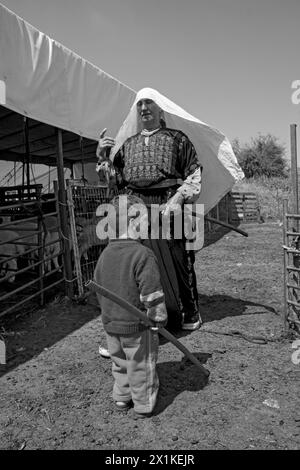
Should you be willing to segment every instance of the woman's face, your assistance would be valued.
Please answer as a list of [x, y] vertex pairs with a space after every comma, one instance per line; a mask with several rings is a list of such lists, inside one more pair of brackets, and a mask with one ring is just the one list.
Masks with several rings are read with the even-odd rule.
[[137, 102], [137, 110], [139, 118], [143, 125], [147, 129], [155, 129], [160, 126], [161, 109], [159, 107], [153, 100], [149, 99], [142, 99]]

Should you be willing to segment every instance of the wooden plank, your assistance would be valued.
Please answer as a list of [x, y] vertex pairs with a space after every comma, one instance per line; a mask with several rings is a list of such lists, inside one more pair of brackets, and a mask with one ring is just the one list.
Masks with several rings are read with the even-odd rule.
[[236, 191], [230, 193], [231, 196], [240, 195], [245, 195], [256, 196], [256, 193], [252, 192], [234, 192]]
[[243, 202], [250, 203], [258, 203], [257, 199], [231, 199], [231, 203], [245, 203]]
[[246, 197], [248, 198], [244, 197], [232, 197], [231, 200], [233, 201], [237, 201], [235, 202], [240, 201], [238, 202], [244, 201], [242, 202], [247, 201], [255, 201], [258, 199], [255, 197], [248, 197], [250, 198]]
[[252, 193], [244, 192], [246, 193], [241, 193], [234, 196], [239, 196], [244, 198], [249, 197], [257, 197], [257, 194], [256, 193]]
[[230, 201], [232, 206], [236, 205], [240, 205], [244, 204], [249, 205], [258, 205], [258, 202], [253, 200], [254, 201], [236, 201], [232, 200]]

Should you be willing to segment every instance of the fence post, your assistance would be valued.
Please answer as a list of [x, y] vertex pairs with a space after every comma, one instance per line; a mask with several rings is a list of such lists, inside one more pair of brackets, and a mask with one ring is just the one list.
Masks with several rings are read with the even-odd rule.
[[[284, 276], [284, 295], [283, 318], [283, 324], [285, 331], [287, 330], [288, 326], [288, 322], [287, 318], [288, 314], [288, 301], [287, 272], [288, 256], [289, 256], [287, 251], [284, 247], [283, 255], [284, 257], [283, 261], [284, 269], [283, 278]], [[283, 242], [284, 246], [288, 246], [288, 238], [287, 234], [288, 228], [288, 223], [286, 215], [288, 212], [288, 200], [284, 198], [283, 203]]]
[[[291, 152], [291, 171], [292, 193], [292, 210], [294, 214], [299, 214], [298, 188], [298, 179], [297, 156], [297, 143], [296, 130], [297, 124], [291, 124], [290, 127]], [[299, 223], [298, 219], [294, 224], [295, 230], [298, 231]]]
[[219, 220], [220, 220], [220, 214], [219, 201], [218, 204], [216, 206], [216, 219]]
[[45, 241], [46, 233], [44, 227], [42, 223], [42, 217], [40, 213], [37, 220], [38, 236], [38, 255], [40, 263], [38, 266], [39, 280], [39, 286], [41, 291], [40, 298], [40, 306], [44, 306], [44, 282], [43, 278], [45, 270]]
[[243, 222], [245, 222], [247, 217], [247, 207], [246, 194], [244, 193], [242, 194], [242, 198], [243, 214]]
[[70, 299], [73, 295], [72, 272], [72, 267], [70, 253], [69, 235], [69, 231], [67, 209], [66, 188], [65, 190], [64, 170], [63, 149], [62, 130], [57, 128], [57, 164], [58, 186], [58, 202], [60, 218], [62, 237], [63, 237], [64, 251], [63, 256], [66, 288], [66, 292]]
[[69, 184], [67, 184], [67, 196], [69, 212], [70, 220], [70, 225], [72, 240], [73, 251], [74, 265], [76, 273], [77, 280], [78, 292], [79, 297], [83, 295], [84, 293], [82, 274], [81, 263], [81, 258], [78, 243], [76, 224], [74, 209], [74, 204], [72, 192], [72, 186]]
[[25, 139], [26, 157], [26, 174], [27, 188], [28, 194], [30, 191], [30, 146], [29, 127], [28, 118], [24, 116]]

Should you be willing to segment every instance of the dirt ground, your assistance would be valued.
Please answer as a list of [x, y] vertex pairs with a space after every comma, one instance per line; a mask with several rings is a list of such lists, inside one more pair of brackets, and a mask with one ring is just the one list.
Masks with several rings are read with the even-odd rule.
[[[183, 359], [181, 353], [170, 343], [163, 340], [160, 349], [158, 371], [161, 383], [158, 404], [153, 417], [136, 421], [129, 415], [114, 410], [111, 399], [112, 381], [110, 360], [101, 358], [97, 349], [104, 337], [98, 309], [92, 305], [79, 305], [58, 296], [47, 307], [13, 319], [12, 315], [2, 321], [2, 333], [7, 346], [7, 366], [0, 366], [0, 449], [170, 449], [174, 450], [219, 449], [300, 449], [299, 381], [300, 367], [292, 362], [292, 334], [284, 338], [282, 326], [283, 271], [282, 266], [282, 228], [275, 224], [245, 225], [249, 239], [232, 232], [197, 254], [196, 265], [203, 325], [199, 331], [176, 335], [204, 363], [211, 373], [209, 380], [205, 382], [193, 364]], [[252, 336], [268, 338], [268, 342], [260, 344], [250, 341]]]

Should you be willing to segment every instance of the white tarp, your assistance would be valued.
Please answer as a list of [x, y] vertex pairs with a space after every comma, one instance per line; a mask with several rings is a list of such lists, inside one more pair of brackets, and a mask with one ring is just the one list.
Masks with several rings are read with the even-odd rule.
[[131, 89], [44, 34], [0, 4], [0, 79], [6, 84], [6, 107], [19, 113], [40, 121], [81, 135], [85, 137], [97, 140], [100, 132], [105, 126], [109, 128], [110, 133], [115, 134], [126, 116], [135, 96], [135, 92]]
[[[0, 4], [0, 79], [5, 83], [6, 93], [6, 107], [34, 119], [75, 133], [87, 138], [98, 140], [100, 131], [107, 127], [107, 134], [113, 137], [117, 135], [117, 145], [121, 143], [125, 130], [135, 131], [125, 118], [132, 106], [136, 97], [135, 91], [118, 81], [38, 30]], [[159, 96], [159, 104], [165, 112], [168, 126], [182, 130], [190, 137], [203, 164], [203, 184], [199, 202], [204, 202], [206, 212], [214, 206], [232, 187], [235, 181], [241, 178], [243, 174], [237, 163], [229, 142], [222, 133], [190, 115], [162, 95], [156, 94], [155, 99]], [[98, 178], [94, 163], [85, 166], [85, 176], [89, 183], [98, 183]], [[74, 167], [75, 177], [81, 177], [81, 162]]]

